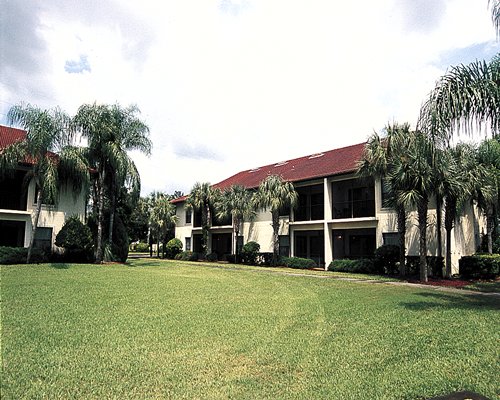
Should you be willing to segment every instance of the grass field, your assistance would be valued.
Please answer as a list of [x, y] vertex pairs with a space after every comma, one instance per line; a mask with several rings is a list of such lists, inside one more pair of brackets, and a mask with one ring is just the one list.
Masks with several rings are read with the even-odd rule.
[[2, 360], [1, 399], [130, 399], [166, 398], [208, 399], [421, 399], [460, 390], [476, 391], [493, 399], [499, 398], [500, 354], [500, 301], [498, 297], [476, 296], [382, 284], [355, 283], [329, 279], [260, 273], [254, 271], [208, 268], [187, 263], [135, 260], [128, 265], [65, 265], [1, 266], [2, 333], [1, 338]]

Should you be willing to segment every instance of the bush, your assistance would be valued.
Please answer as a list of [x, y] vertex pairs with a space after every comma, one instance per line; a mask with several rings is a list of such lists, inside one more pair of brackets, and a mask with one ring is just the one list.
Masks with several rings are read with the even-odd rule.
[[343, 272], [358, 273], [362, 273], [369, 274], [376, 273], [376, 269], [374, 265], [374, 259], [341, 259], [332, 261], [328, 267], [329, 271]]
[[289, 268], [304, 269], [308, 269], [313, 268], [317, 266], [316, 262], [311, 259], [296, 257], [281, 257], [280, 264], [281, 264]]
[[257, 261], [257, 259], [258, 253], [260, 249], [260, 245], [256, 242], [254, 241], [250, 241], [245, 244], [242, 248], [241, 255], [242, 263], [251, 265], [255, 265]]
[[149, 246], [148, 244], [143, 242], [140, 242], [135, 244], [131, 247], [131, 251], [138, 252], [149, 252]]
[[65, 223], [57, 235], [55, 242], [56, 246], [64, 248], [64, 254], [60, 257], [62, 262], [76, 262], [85, 263], [94, 261], [93, 246], [93, 240], [91, 231], [89, 227], [81, 222], [77, 216], [71, 216]]
[[381, 274], [395, 275], [399, 273], [399, 262], [400, 250], [399, 246], [393, 245], [383, 245], [376, 249], [374, 255], [374, 272]]
[[207, 261], [211, 262], [215, 262], [218, 261], [218, 257], [217, 253], [208, 253], [206, 257]]
[[500, 275], [500, 254], [478, 254], [471, 256], [463, 256], [459, 261], [459, 270], [461, 275], [466, 278], [485, 279], [491, 279]]
[[180, 253], [182, 250], [183, 246], [182, 241], [176, 238], [174, 238], [167, 242], [165, 249], [165, 254], [166, 258], [170, 259], [174, 259], [176, 255]]
[[[264, 266], [271, 266], [272, 264], [273, 257], [273, 253], [267, 252], [259, 252], [261, 253], [257, 253], [256, 262], [257, 265]], [[280, 260], [278, 257], [278, 265]]]
[[[20, 247], [0, 247], [0, 264], [26, 264], [26, 260], [28, 252], [28, 248]], [[46, 253], [41, 249], [33, 248], [32, 250], [31, 263], [42, 263], [48, 261], [48, 257]]]
[[226, 261], [229, 263], [234, 263], [232, 264], [236, 263], [236, 255], [234, 254], [229, 254], [227, 255], [226, 256]]
[[183, 251], [179, 253], [175, 256], [176, 261], [177, 260], [186, 261], [197, 261], [199, 257], [198, 253], [190, 251]]
[[[427, 256], [427, 261], [428, 273], [432, 276], [438, 277], [442, 277], [443, 268], [444, 266], [444, 258], [435, 256]], [[420, 256], [406, 256], [406, 265], [407, 271], [409, 275], [418, 275], [420, 270]]]

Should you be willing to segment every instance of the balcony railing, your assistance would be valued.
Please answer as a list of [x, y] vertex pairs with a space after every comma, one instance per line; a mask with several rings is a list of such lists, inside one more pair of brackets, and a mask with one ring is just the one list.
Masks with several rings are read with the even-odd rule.
[[361, 200], [359, 201], [335, 202], [333, 206], [333, 219], [359, 218], [368, 217], [375, 217], [375, 200]]

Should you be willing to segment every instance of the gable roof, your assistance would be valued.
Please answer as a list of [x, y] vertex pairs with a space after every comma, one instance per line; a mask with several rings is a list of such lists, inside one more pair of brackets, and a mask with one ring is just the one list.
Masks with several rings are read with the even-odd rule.
[[[357, 144], [294, 159], [271, 164], [253, 169], [240, 172], [212, 186], [214, 187], [223, 190], [233, 185], [241, 185], [249, 189], [256, 188], [268, 175], [279, 175], [286, 181], [293, 182], [297, 182], [337, 175], [354, 172], [357, 168], [357, 162], [361, 159], [365, 146], [365, 142]], [[174, 203], [183, 202], [188, 196], [184, 196], [172, 201]]]

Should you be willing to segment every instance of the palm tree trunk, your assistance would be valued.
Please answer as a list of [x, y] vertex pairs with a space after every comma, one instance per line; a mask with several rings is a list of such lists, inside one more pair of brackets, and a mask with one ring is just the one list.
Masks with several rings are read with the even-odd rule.
[[420, 281], [424, 282], [428, 282], [427, 263], [427, 244], [426, 240], [427, 226], [428, 200], [425, 195], [417, 204], [418, 219], [419, 231], [419, 239], [420, 277]]
[[98, 215], [97, 238], [96, 259], [96, 263], [102, 263], [103, 257], [103, 236], [104, 214], [104, 185], [105, 171], [103, 170], [99, 172], [98, 185]]
[[493, 252], [493, 237], [494, 217], [494, 213], [492, 212], [492, 208], [490, 205], [488, 208], [486, 219], [487, 244], [488, 254], [492, 254]]
[[279, 211], [273, 211], [272, 213], [272, 217], [273, 239], [273, 253], [272, 266], [274, 267], [276, 266], [278, 262], [279, 244]]
[[437, 240], [437, 256], [442, 259], [442, 204], [443, 202], [441, 196], [437, 195], [436, 196], [436, 218]]
[[35, 213], [35, 218], [31, 235], [30, 242], [28, 249], [27, 260], [26, 259], [27, 264], [29, 264], [31, 260], [32, 251], [34, 243], [36, 231], [37, 228], [42, 205], [42, 189], [40, 188], [37, 195], [37, 205]]
[[238, 243], [239, 231], [239, 220], [236, 218], [234, 218], [233, 221], [234, 238], [235, 248], [235, 262], [238, 263], [239, 253]]
[[108, 242], [110, 246], [112, 245], [113, 235], [114, 216], [115, 210], [116, 196], [113, 189], [111, 189], [110, 197], [110, 214], [108, 238]]
[[405, 245], [406, 235], [406, 212], [404, 206], [397, 206], [397, 223], [399, 235], [400, 259], [399, 258], [400, 266], [400, 274], [402, 277], [406, 276], [406, 249]]
[[446, 241], [446, 245], [445, 268], [445, 277], [450, 278], [452, 273], [451, 264], [451, 233], [456, 213], [456, 200], [452, 198], [447, 197], [446, 201], [445, 210], [445, 219]]
[[203, 209], [202, 212], [202, 250], [203, 256], [205, 259], [208, 253], [208, 242], [209, 228], [210, 212], [209, 205], [205, 204]]

